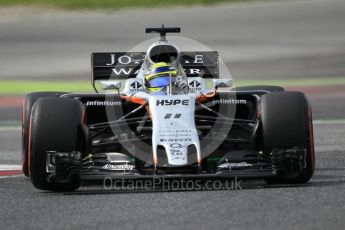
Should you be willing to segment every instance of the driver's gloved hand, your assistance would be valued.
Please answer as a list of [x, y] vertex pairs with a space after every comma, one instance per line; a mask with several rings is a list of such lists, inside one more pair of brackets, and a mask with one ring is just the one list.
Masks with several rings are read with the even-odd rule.
[[180, 89], [183, 90], [188, 90], [188, 86], [186, 82], [181, 80], [176, 80], [174, 84], [175, 87]]

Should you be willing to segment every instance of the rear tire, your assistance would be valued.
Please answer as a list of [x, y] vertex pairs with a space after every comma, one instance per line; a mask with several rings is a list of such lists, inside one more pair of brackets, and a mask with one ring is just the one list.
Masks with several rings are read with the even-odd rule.
[[305, 165], [306, 167], [302, 169], [300, 173], [292, 178], [288, 178], [283, 175], [278, 175], [274, 178], [272, 178], [265, 180], [269, 183], [306, 183], [313, 175], [315, 168], [315, 162], [313, 136], [312, 114], [310, 105], [303, 93], [297, 92], [276, 92], [274, 93], [266, 94], [262, 96], [260, 104], [260, 116], [262, 132], [262, 146], [264, 153], [268, 155], [272, 153], [273, 149], [277, 149], [302, 148], [306, 150]]
[[78, 151], [83, 153], [83, 146], [85, 146], [85, 139], [83, 134], [84, 124], [83, 120], [84, 112], [84, 107], [81, 102], [75, 99], [67, 98], [41, 98], [34, 104], [30, 121], [29, 139], [30, 143], [29, 154], [30, 165], [29, 163], [30, 176], [33, 184], [36, 188], [44, 190], [61, 191], [73, 191], [80, 187], [80, 174], [74, 174], [69, 177], [69, 181], [65, 183], [60, 183], [53, 180], [48, 180], [48, 174], [46, 171], [46, 165], [47, 151], [68, 152]]
[[32, 92], [34, 93], [27, 94], [24, 103], [23, 101], [22, 114], [22, 170], [24, 175], [28, 177], [29, 177], [28, 162], [28, 147], [29, 125], [32, 107], [37, 100], [41, 98], [48, 97], [58, 97], [59, 95], [66, 94], [63, 92]]

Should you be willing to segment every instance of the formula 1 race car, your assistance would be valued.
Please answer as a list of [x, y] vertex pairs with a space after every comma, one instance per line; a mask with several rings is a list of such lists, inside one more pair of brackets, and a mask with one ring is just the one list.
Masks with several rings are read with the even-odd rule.
[[166, 40], [166, 33], [179, 33], [181, 28], [162, 28], [147, 28], [146, 33], [160, 33], [160, 39], [149, 47], [146, 52], [132, 52], [92, 53], [92, 85], [96, 92], [92, 94], [57, 92], [36, 92], [28, 94], [23, 106], [22, 127], [22, 161], [24, 174], [30, 177], [33, 184], [37, 189], [57, 191], [70, 191], [78, 189], [82, 185], [103, 183], [106, 178], [130, 180], [145, 180], [155, 178], [221, 179], [246, 178], [262, 179], [271, 184], [288, 183], [305, 183], [312, 177], [315, 167], [312, 116], [310, 104], [302, 92], [288, 92], [278, 86], [256, 86], [234, 87], [232, 79], [225, 79], [219, 71], [219, 58], [217, 52], [209, 51], [181, 52], [176, 45]]

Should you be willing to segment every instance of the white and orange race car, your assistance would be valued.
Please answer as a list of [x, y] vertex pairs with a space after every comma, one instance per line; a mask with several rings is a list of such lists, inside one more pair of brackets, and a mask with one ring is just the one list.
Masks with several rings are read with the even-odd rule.
[[234, 87], [232, 79], [225, 79], [219, 69], [218, 52], [209, 51], [181, 52], [178, 47], [166, 39], [166, 33], [180, 32], [180, 28], [147, 28], [146, 32], [160, 34], [160, 39], [149, 47], [146, 52], [128, 52], [92, 53], [92, 84], [96, 92], [92, 94], [57, 92], [35, 92], [27, 95], [23, 108], [23, 170], [25, 175], [30, 177], [34, 186], [41, 190], [64, 191], [77, 190], [81, 185], [104, 183], [105, 179], [138, 180], [185, 178], [207, 180], [242, 178], [261, 178], [269, 183], [306, 183], [313, 175], [315, 166], [311, 107], [305, 95], [300, 92], [288, 92], [278, 86], [256, 86]]

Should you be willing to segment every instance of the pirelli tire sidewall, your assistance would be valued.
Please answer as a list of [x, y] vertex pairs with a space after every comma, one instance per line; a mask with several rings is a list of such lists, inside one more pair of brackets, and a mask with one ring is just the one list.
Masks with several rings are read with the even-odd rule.
[[28, 164], [28, 143], [29, 129], [29, 125], [31, 113], [32, 108], [34, 104], [38, 99], [46, 97], [58, 97], [58, 96], [66, 93], [62, 92], [34, 92], [26, 95], [24, 102], [23, 100], [22, 113], [22, 166], [23, 174], [28, 177], [29, 177]]
[[80, 185], [80, 180], [79, 176], [71, 178], [70, 182], [66, 183], [58, 183], [54, 181], [49, 181], [47, 176], [46, 167], [46, 163], [47, 151], [67, 152], [78, 151], [82, 152], [85, 140], [83, 133], [84, 125], [84, 113], [85, 109], [82, 103], [78, 100], [70, 98], [42, 98], [37, 100], [32, 109], [29, 132], [29, 167], [30, 177], [34, 186], [39, 189], [45, 190], [62, 191], [69, 191], [77, 189]]
[[304, 94], [300, 92], [274, 92], [263, 95], [260, 101], [259, 108], [259, 117], [261, 125], [261, 135], [262, 149], [265, 154], [270, 154], [273, 148], [291, 148], [298, 147], [307, 149], [306, 164], [306, 168], [297, 176], [291, 179], [279, 178], [267, 182], [280, 183], [306, 183], [312, 176], [315, 169], [315, 159], [313, 137], [313, 130], [311, 106]]

